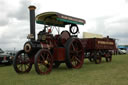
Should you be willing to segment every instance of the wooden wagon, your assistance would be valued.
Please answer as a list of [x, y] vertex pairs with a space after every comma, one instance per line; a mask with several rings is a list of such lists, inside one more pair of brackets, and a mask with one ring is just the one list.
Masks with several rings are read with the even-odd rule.
[[96, 64], [102, 63], [101, 62], [102, 57], [105, 57], [107, 62], [110, 62], [112, 59], [112, 50], [116, 50], [115, 39], [109, 38], [108, 36], [104, 38], [85, 38], [81, 39], [81, 42], [84, 49], [84, 54], [86, 59], [87, 58], [91, 61], [95, 61]]

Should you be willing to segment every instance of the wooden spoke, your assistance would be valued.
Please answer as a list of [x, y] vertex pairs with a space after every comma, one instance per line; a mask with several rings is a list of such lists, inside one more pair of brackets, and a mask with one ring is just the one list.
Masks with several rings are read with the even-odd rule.
[[[37, 73], [40, 74], [46, 74], [50, 73], [52, 69], [53, 61], [51, 54], [47, 49], [42, 49], [38, 51], [35, 57], [35, 68]], [[41, 62], [42, 62], [42, 63], [41, 64]]]
[[15, 71], [18, 73], [27, 73], [31, 70], [32, 66], [32, 65], [31, 61], [29, 57], [24, 51], [25, 50], [22, 50], [18, 52], [14, 58], [13, 66]]
[[79, 39], [71, 38], [70, 40], [69, 38], [69, 42], [68, 40], [65, 46], [66, 48], [66, 57], [67, 55], [66, 60], [66, 64], [68, 68], [80, 68], [81, 67], [83, 63], [84, 55], [83, 48], [81, 42], [80, 43]]

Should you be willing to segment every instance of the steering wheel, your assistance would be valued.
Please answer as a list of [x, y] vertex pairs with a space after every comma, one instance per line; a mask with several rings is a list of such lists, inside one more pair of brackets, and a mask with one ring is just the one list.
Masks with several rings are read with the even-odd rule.
[[72, 34], [75, 34], [79, 32], [79, 29], [77, 25], [75, 24], [71, 24], [70, 29], [69, 29]]

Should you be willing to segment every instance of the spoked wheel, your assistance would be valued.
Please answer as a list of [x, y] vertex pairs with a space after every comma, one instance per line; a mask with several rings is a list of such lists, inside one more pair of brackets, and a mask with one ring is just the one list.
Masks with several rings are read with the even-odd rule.
[[35, 57], [35, 69], [38, 74], [47, 74], [51, 72], [53, 64], [53, 59], [51, 53], [50, 54], [49, 50], [45, 49], [40, 49], [37, 53]]
[[90, 62], [94, 62], [94, 58], [92, 57], [90, 57], [88, 58]]
[[79, 39], [75, 38], [70, 38], [66, 43], [65, 45], [66, 49], [66, 64], [68, 68], [80, 68], [83, 64], [84, 58], [84, 54], [82, 45]]
[[112, 57], [111, 53], [107, 53], [105, 59], [106, 57], [106, 62], [111, 62], [112, 61]]
[[14, 58], [13, 64], [14, 70], [18, 73], [27, 73], [31, 70], [32, 66], [31, 60], [30, 59], [27, 53], [26, 54], [24, 50], [20, 50], [16, 55]]
[[101, 57], [99, 53], [97, 53], [99, 52], [95, 53], [94, 58], [94, 60], [96, 64], [100, 64], [101, 62]]
[[94, 62], [94, 53], [91, 53], [88, 59], [89, 59], [90, 62]]

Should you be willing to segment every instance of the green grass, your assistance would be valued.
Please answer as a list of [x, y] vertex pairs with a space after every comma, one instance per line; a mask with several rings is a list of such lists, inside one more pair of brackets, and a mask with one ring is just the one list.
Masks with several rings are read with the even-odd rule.
[[47, 75], [38, 75], [35, 71], [34, 66], [33, 69], [29, 72], [31, 73], [25, 74], [17, 74], [14, 70], [12, 66], [0, 66], [0, 85], [128, 85], [128, 55], [116, 55], [118, 56], [113, 56], [113, 61], [108, 63], [103, 59], [103, 61], [102, 63], [97, 65], [91, 62], [90, 62], [86, 59], [84, 63], [82, 68], [80, 69], [67, 69], [66, 65], [64, 64], [63, 64], [57, 69], [53, 69], [51, 73]]

